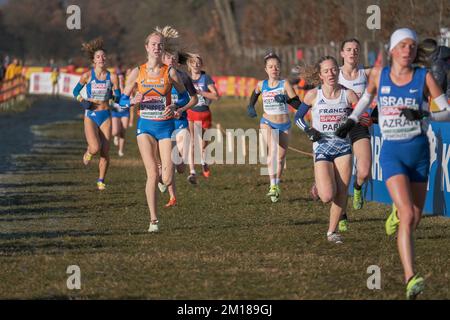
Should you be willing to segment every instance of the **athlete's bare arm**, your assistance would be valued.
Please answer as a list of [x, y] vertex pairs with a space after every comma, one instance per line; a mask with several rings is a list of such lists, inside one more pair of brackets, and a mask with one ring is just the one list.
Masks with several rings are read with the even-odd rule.
[[307, 105], [312, 106], [314, 104], [317, 97], [317, 91], [318, 93], [317, 87], [313, 89], [308, 91], [305, 96], [304, 99], [304, 103]]
[[132, 92], [135, 87], [137, 78], [138, 78], [139, 72], [138, 66], [132, 70], [127, 79], [125, 87], [123, 93], [124, 94], [128, 96], [130, 96]]
[[429, 96], [433, 99], [434, 99], [442, 95], [443, 93], [441, 88], [438, 84], [433, 75], [429, 72], [427, 72], [426, 77], [426, 83], [424, 92], [425, 96]]
[[350, 104], [355, 104], [357, 103], [359, 99], [355, 92], [353, 90], [349, 89], [346, 91], [347, 97], [347, 99]]
[[209, 86], [208, 84], [208, 90], [209, 88], [210, 92], [204, 91], [200, 92], [200, 94], [208, 99], [217, 101], [219, 98], [218, 92], [214, 84], [210, 84]]

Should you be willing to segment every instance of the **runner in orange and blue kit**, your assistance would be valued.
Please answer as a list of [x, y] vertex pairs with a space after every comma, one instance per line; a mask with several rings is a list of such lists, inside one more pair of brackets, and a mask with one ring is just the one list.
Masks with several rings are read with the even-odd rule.
[[[174, 124], [174, 111], [178, 108], [188, 104], [189, 96], [175, 69], [163, 64], [162, 59], [166, 39], [160, 29], [156, 28], [147, 38], [145, 44], [148, 58], [146, 63], [134, 69], [128, 78], [126, 86], [119, 102], [120, 106], [127, 109], [130, 105], [130, 94], [136, 86], [139, 95], [143, 95], [139, 104], [139, 117], [137, 125], [137, 141], [147, 174], [146, 195], [150, 213], [150, 221], [149, 232], [159, 232], [157, 209], [157, 186], [159, 174], [157, 154], [159, 153], [162, 167], [161, 171], [163, 183], [167, 186], [171, 185], [174, 171], [172, 157], [172, 134], [175, 129]], [[171, 90], [173, 84], [179, 93], [179, 98], [175, 105], [171, 101]]]

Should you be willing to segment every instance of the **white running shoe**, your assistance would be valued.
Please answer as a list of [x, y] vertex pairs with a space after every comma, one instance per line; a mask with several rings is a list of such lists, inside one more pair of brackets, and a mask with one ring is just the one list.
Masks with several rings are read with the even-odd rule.
[[114, 136], [113, 142], [115, 146], [118, 146], [119, 144], [119, 140], [118, 136]]
[[161, 193], [165, 193], [167, 190], [167, 186], [165, 184], [158, 182], [158, 187]]
[[330, 242], [337, 244], [342, 244], [343, 242], [341, 235], [335, 232], [334, 232], [330, 234], [327, 234], [327, 240]]
[[118, 154], [119, 157], [123, 157], [124, 155], [124, 153], [123, 152], [119, 150], [118, 153]]
[[148, 231], [150, 233], [154, 233], [159, 232], [159, 227], [158, 225], [159, 221], [158, 220], [150, 222], [150, 225]]

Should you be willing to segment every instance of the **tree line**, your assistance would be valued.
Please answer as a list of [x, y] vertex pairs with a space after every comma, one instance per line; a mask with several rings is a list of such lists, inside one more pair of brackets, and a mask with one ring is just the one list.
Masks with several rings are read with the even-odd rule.
[[[313, 46], [333, 42], [337, 44], [345, 38], [356, 37], [362, 40], [387, 41], [392, 31], [399, 27], [413, 27], [421, 37], [437, 37], [441, 27], [450, 26], [450, 6], [448, 0], [294, 0], [167, 0], [163, 1], [147, 0], [39, 0], [8, 0], [0, 9], [0, 54], [8, 54], [24, 59], [27, 64], [46, 64], [51, 58], [64, 65], [70, 58], [75, 64], [87, 66], [89, 62], [80, 50], [82, 42], [102, 36], [109, 54], [110, 63], [132, 66], [145, 60], [144, 39], [155, 26], [171, 25], [180, 30], [183, 38], [184, 49], [202, 54], [209, 73], [228, 75], [234, 74], [264, 76], [262, 64], [248, 58], [243, 54], [244, 49], [259, 48], [260, 53], [275, 47], [291, 45]], [[69, 30], [66, 26], [67, 15], [66, 8], [72, 4], [79, 5], [81, 12], [81, 30]], [[381, 30], [369, 30], [366, 25], [368, 15], [365, 9], [374, 3], [381, 8]]]

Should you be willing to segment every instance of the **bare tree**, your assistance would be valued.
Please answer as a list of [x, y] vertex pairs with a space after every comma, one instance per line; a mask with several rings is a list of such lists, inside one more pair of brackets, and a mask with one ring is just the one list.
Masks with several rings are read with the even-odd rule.
[[239, 36], [238, 36], [236, 23], [234, 15], [232, 8], [232, 1], [228, 0], [215, 0], [215, 4], [220, 17], [227, 45], [231, 52], [237, 55], [241, 55], [241, 50], [239, 42]]

